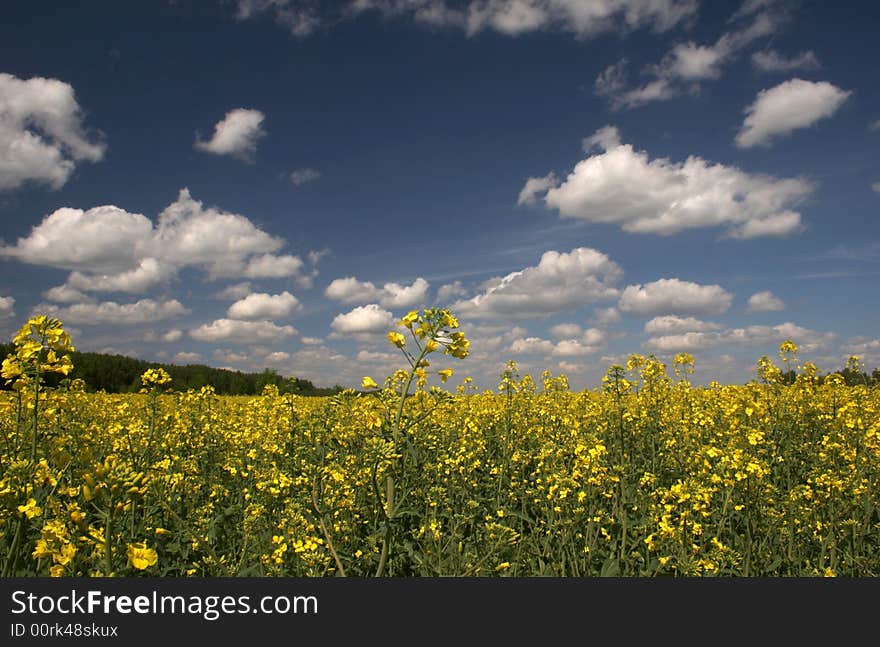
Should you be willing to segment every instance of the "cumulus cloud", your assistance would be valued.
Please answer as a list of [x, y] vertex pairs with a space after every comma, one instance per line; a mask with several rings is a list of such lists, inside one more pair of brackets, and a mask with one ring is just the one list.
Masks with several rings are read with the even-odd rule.
[[880, 339], [872, 339], [865, 337], [857, 337], [849, 340], [840, 348], [849, 355], [856, 355], [862, 359], [871, 358], [880, 358]]
[[747, 116], [735, 140], [737, 147], [748, 148], [760, 145], [767, 145], [775, 138], [786, 136], [796, 130], [809, 127], [821, 120], [830, 117], [839, 109], [852, 93], [841, 89], [827, 82], [813, 82], [800, 79], [792, 79], [771, 88], [760, 91], [755, 101], [744, 110]]
[[292, 171], [289, 175], [290, 180], [295, 186], [299, 186], [318, 180], [321, 176], [320, 172], [311, 168], [304, 168]]
[[0, 297], [0, 320], [6, 320], [15, 316], [14, 303], [15, 305], [15, 298], [11, 297]]
[[814, 52], [810, 50], [802, 52], [789, 58], [785, 57], [773, 49], [757, 52], [752, 55], [752, 64], [758, 71], [769, 73], [786, 73], [798, 70], [812, 70], [819, 69], [821, 66]]
[[264, 362], [275, 365], [284, 363], [289, 361], [291, 356], [290, 353], [282, 351], [275, 351], [271, 352], [264, 357]]
[[251, 278], [276, 278], [295, 277], [310, 284], [309, 278], [301, 273], [304, 264], [300, 256], [290, 255], [264, 254], [250, 258], [243, 272], [244, 276]]
[[348, 336], [383, 333], [394, 329], [394, 320], [391, 312], [383, 309], [377, 304], [369, 304], [364, 306], [359, 306], [348, 312], [337, 315], [331, 323], [331, 328], [337, 336]]
[[215, 360], [228, 364], [246, 364], [250, 358], [248, 354], [236, 352], [228, 349], [215, 349], [212, 354]]
[[85, 273], [78, 271], [71, 272], [66, 285], [75, 290], [81, 290], [99, 292], [111, 292], [142, 293], [168, 280], [175, 271], [174, 267], [168, 264], [164, 264], [157, 259], [151, 257], [139, 260], [136, 268], [116, 273]]
[[557, 185], [558, 181], [554, 173], [551, 173], [543, 177], [532, 177], [528, 178], [518, 197], [517, 205], [534, 204], [537, 200], [537, 194], [546, 192], [549, 189]]
[[82, 292], [67, 285], [60, 285], [48, 289], [42, 293], [43, 298], [56, 303], [69, 304], [87, 302], [93, 301], [93, 298]]
[[83, 122], [83, 112], [76, 99], [72, 86], [59, 80], [39, 77], [24, 80], [7, 73], [0, 73], [0, 191], [15, 189], [29, 182], [47, 185], [56, 190], [67, 182], [79, 162], [97, 162], [103, 158], [107, 146], [97, 138], [88, 134]]
[[621, 311], [638, 316], [648, 316], [662, 314], [690, 315], [697, 314], [719, 314], [725, 312], [731, 305], [733, 296], [718, 285], [703, 285], [674, 278], [668, 279], [664, 278], [650, 283], [627, 286], [622, 293], [618, 306]]
[[559, 312], [589, 304], [604, 299], [615, 298], [619, 292], [613, 287], [624, 274], [620, 267], [605, 254], [591, 248], [577, 248], [568, 253], [553, 251], [544, 252], [537, 266], [531, 266], [490, 281], [485, 291], [467, 300], [460, 300], [451, 306], [452, 310], [463, 318], [488, 319], [498, 318], [511, 320], [546, 317]]
[[142, 299], [135, 302], [122, 304], [114, 301], [108, 301], [97, 303], [77, 303], [64, 307], [53, 304], [42, 303], [34, 307], [34, 312], [57, 318], [66, 323], [92, 325], [104, 324], [125, 325], [164, 320], [181, 316], [191, 312], [176, 299], [161, 301], [150, 299]]
[[231, 319], [274, 319], [287, 317], [301, 310], [302, 306], [298, 299], [287, 290], [279, 294], [253, 293], [233, 303], [227, 310], [227, 317]]
[[508, 349], [509, 352], [520, 355], [563, 356], [563, 357], [582, 356], [596, 353], [604, 343], [606, 336], [603, 331], [596, 329], [589, 329], [582, 332], [578, 326], [565, 329], [557, 327], [557, 332], [567, 332], [572, 333], [570, 338], [563, 339], [554, 344], [552, 341], [536, 337], [519, 337], [513, 340]]
[[467, 292], [460, 281], [457, 280], [450, 284], [445, 284], [440, 287], [437, 292], [437, 300], [442, 303], [444, 303], [456, 297], [466, 296]]
[[609, 307], [605, 308], [598, 308], [594, 310], [594, 314], [590, 321], [593, 325], [606, 328], [612, 326], [620, 321], [621, 316], [618, 310], [614, 307]]
[[570, 323], [564, 323], [553, 326], [550, 330], [552, 336], [558, 339], [564, 339], [576, 337], [582, 333], [582, 328], [578, 324]]
[[687, 332], [702, 332], [716, 330], [722, 327], [720, 324], [700, 320], [693, 317], [681, 317], [673, 315], [666, 315], [653, 318], [644, 324], [644, 332], [649, 335], [659, 336]]
[[378, 288], [371, 282], [363, 282], [354, 277], [346, 277], [333, 280], [325, 290], [325, 296], [336, 301], [348, 304], [378, 301], [379, 305], [389, 308], [402, 308], [415, 306], [424, 303], [430, 283], [420, 277], [408, 286], [391, 282], [384, 284], [382, 288]]
[[657, 64], [646, 65], [641, 74], [650, 78], [642, 86], [629, 87], [626, 72], [627, 60], [623, 59], [605, 69], [597, 78], [594, 84], [595, 93], [607, 99], [612, 109], [633, 108], [650, 102], [666, 100], [684, 93], [698, 91], [702, 82], [721, 78], [724, 68], [735, 60], [742, 50], [760, 38], [774, 34], [789, 19], [789, 12], [784, 3], [771, 0], [754, 4], [747, 2], [727, 22], [736, 26], [723, 33], [713, 44], [701, 44], [691, 41], [676, 43]]
[[785, 309], [784, 303], [770, 291], [763, 291], [754, 294], [748, 299], [747, 310], [751, 312], [766, 312], [781, 311]]
[[277, 254], [284, 244], [282, 239], [268, 234], [244, 216], [205, 206], [193, 198], [187, 189], [181, 189], [177, 199], [160, 213], [156, 224], [142, 214], [130, 213], [116, 206], [98, 206], [86, 211], [65, 207], [52, 212], [14, 245], [0, 247], [0, 257], [14, 258], [26, 263], [69, 270], [68, 287], [83, 291], [114, 291], [138, 293], [170, 280], [184, 267], [197, 267], [207, 272], [210, 279], [246, 276], [253, 278], [293, 277], [299, 282], [312, 280], [303, 271], [303, 261], [297, 256]]
[[559, 341], [553, 349], [552, 354], [556, 356], [580, 356], [592, 354], [598, 352], [602, 347], [606, 340], [606, 332], [595, 328], [591, 328], [584, 331], [578, 336]]
[[160, 339], [165, 342], [171, 343], [176, 342], [181, 340], [183, 336], [183, 331], [179, 329], [172, 329], [161, 335]]
[[213, 135], [210, 140], [204, 141], [197, 135], [194, 146], [198, 150], [217, 155], [230, 155], [248, 163], [253, 163], [258, 141], [267, 134], [262, 126], [265, 117], [262, 112], [252, 109], [235, 109], [228, 112], [223, 119], [216, 124]]
[[353, 0], [343, 5], [302, 0], [238, 0], [238, 18], [244, 20], [266, 12], [297, 37], [307, 37], [321, 27], [357, 17], [368, 12], [377, 13], [386, 18], [408, 19], [429, 27], [458, 29], [472, 36], [487, 30], [513, 37], [537, 31], [556, 31], [572, 33], [579, 38], [587, 38], [611, 31], [625, 32], [641, 28], [650, 28], [656, 32], [663, 32], [694, 17], [698, 7], [697, 0], [614, 0], [610, 2], [586, 2], [582, 0], [469, 0], [465, 2], [446, 0]]
[[239, 283], [232, 284], [213, 294], [213, 299], [230, 300], [236, 301], [245, 297], [253, 291], [253, 285], [249, 282], [241, 282]]
[[323, 19], [316, 4], [301, 0], [237, 0], [237, 17], [240, 21], [254, 18], [263, 13], [269, 13], [274, 17], [275, 21], [289, 30], [292, 35], [301, 38], [307, 37], [316, 31], [323, 24]]
[[196, 352], [192, 352], [182, 351], [177, 353], [173, 356], [172, 361], [179, 364], [190, 364], [201, 360], [201, 355]]
[[812, 352], [829, 346], [837, 338], [834, 332], [818, 332], [787, 322], [774, 326], [751, 326], [743, 328], [731, 328], [716, 332], [693, 332], [655, 337], [646, 341], [643, 347], [657, 352], [668, 353], [683, 351], [693, 351], [711, 348], [721, 348], [727, 345], [765, 345], [791, 339], [805, 352]]
[[513, 341], [508, 350], [512, 353], [527, 355], [536, 354], [545, 355], [552, 352], [554, 345], [551, 341], [535, 337], [530, 337], [526, 338], [520, 338]]
[[790, 235], [802, 230], [801, 215], [792, 209], [811, 194], [814, 188], [807, 180], [793, 178], [781, 179], [764, 175], [748, 174], [735, 167], [712, 163], [692, 155], [682, 163], [663, 158], [650, 159], [647, 153], [622, 143], [615, 129], [606, 126], [590, 139], [592, 146], [611, 146], [578, 162], [561, 184], [549, 188], [543, 198], [546, 207], [557, 209], [562, 217], [580, 219], [591, 223], [619, 225], [626, 232], [670, 235], [684, 230], [705, 227], [724, 227], [726, 236], [737, 238]]
[[235, 343], [250, 345], [257, 343], [278, 342], [297, 334], [296, 328], [289, 325], [280, 326], [271, 321], [266, 320], [258, 321], [250, 321], [222, 318], [190, 330], [189, 335], [195, 340], [215, 343], [220, 342]]

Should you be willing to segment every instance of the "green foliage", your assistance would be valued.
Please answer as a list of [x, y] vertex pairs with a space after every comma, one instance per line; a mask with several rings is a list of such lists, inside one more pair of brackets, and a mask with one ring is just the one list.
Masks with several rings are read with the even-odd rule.
[[[212, 367], [200, 364], [192, 364], [183, 366], [152, 362], [125, 356], [76, 351], [70, 354], [74, 367], [66, 379], [81, 379], [85, 382], [87, 390], [92, 392], [103, 391], [110, 393], [136, 393], [141, 387], [140, 376], [149, 368], [164, 368], [172, 378], [171, 389], [183, 392], [211, 385], [219, 395], [259, 395], [266, 384], [277, 386], [281, 394], [290, 393], [307, 396], [331, 395], [342, 390], [339, 386], [328, 388], [316, 387], [311, 381], [300, 378], [285, 378], [273, 369], [267, 368], [260, 373], [248, 373]], [[60, 375], [46, 375], [46, 384], [55, 388], [66, 376]], [[0, 361], [7, 356], [14, 353], [14, 346], [10, 344], [0, 344]], [[0, 389], [8, 389], [9, 385], [0, 383]]]

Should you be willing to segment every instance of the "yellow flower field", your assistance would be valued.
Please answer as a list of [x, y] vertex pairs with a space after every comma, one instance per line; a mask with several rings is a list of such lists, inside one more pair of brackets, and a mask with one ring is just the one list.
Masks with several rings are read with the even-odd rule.
[[[87, 393], [76, 380], [50, 390], [41, 383], [42, 374], [68, 371], [71, 342], [59, 321], [37, 317], [15, 337], [17, 355], [3, 364], [3, 376], [14, 388], [0, 393], [0, 562], [3, 576], [375, 576], [880, 576], [880, 390], [829, 377], [819, 383], [814, 365], [803, 363], [793, 384], [786, 384], [776, 363], [762, 357], [755, 381], [746, 385], [696, 387], [688, 382], [694, 359], [682, 353], [670, 372], [657, 359], [632, 355], [626, 366], [610, 367], [600, 390], [571, 392], [563, 375], [521, 376], [512, 362], [495, 391], [476, 393], [460, 374], [469, 345], [450, 312], [431, 310], [406, 316], [389, 342], [403, 351], [404, 368], [380, 384], [365, 375], [363, 392], [348, 391], [323, 399], [280, 394], [271, 386], [259, 397], [220, 397], [209, 387], [183, 393], [167, 393], [168, 376], [158, 369], [145, 373], [140, 394]], [[786, 341], [779, 352], [784, 364], [797, 367], [796, 346]], [[453, 393], [427, 386], [428, 371], [438, 374]]]

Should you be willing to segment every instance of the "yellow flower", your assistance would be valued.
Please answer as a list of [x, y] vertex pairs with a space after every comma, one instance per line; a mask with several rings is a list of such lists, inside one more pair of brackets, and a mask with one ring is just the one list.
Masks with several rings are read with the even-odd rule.
[[453, 369], [448, 368], [446, 369], [442, 369], [438, 371], [442, 383], [445, 383], [453, 374]]
[[392, 331], [388, 333], [387, 337], [390, 343], [391, 343], [399, 348], [404, 348], [406, 344], [406, 340], [404, 336], [397, 332]]
[[399, 325], [412, 329], [412, 324], [418, 320], [418, 313], [415, 311], [411, 311], [400, 320]]
[[130, 564], [135, 568], [139, 570], [143, 570], [156, 564], [159, 559], [155, 550], [146, 547], [146, 542], [137, 542], [139, 543], [129, 544], [127, 551]]
[[371, 389], [378, 388], [378, 384], [369, 376], [365, 376], [362, 380], [362, 387], [365, 389]]
[[26, 515], [28, 519], [31, 519], [42, 515], [42, 510], [36, 503], [35, 499], [29, 498], [25, 505], [18, 506], [18, 511]]

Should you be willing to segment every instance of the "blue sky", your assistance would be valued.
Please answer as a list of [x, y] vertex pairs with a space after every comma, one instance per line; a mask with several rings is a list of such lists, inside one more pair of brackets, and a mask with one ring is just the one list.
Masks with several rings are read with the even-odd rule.
[[325, 385], [357, 386], [365, 374], [380, 380], [402, 362], [384, 336], [410, 308], [450, 305], [471, 341], [471, 356], [455, 365], [453, 383], [470, 374], [482, 388], [493, 388], [506, 360], [516, 359], [524, 373], [565, 372], [574, 388], [595, 387], [608, 366], [635, 352], [670, 358], [682, 350], [695, 355], [699, 381], [743, 382], [753, 377], [755, 361], [791, 337], [821, 370], [834, 370], [858, 353], [870, 368], [880, 365], [878, 278], [880, 274], [880, 96], [876, 34], [880, 11], [869, 2], [641, 0], [247, 0], [212, 2], [56, 3], [36, 11], [25, 2], [5, 5], [0, 42], [0, 331], [6, 339], [35, 311], [59, 316], [72, 330], [77, 348], [256, 371], [268, 367]]

